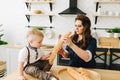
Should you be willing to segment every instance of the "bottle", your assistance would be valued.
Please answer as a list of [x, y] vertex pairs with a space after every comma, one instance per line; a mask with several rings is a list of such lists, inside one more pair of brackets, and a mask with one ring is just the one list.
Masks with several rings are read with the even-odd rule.
[[101, 13], [101, 6], [99, 6], [97, 11], [97, 15], [100, 15]]

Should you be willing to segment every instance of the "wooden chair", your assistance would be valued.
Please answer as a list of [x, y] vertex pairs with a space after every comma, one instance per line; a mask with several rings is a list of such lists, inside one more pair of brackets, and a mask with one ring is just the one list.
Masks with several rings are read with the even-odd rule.
[[109, 62], [110, 60], [109, 65], [109, 69], [114, 70], [120, 70], [120, 48], [110, 48], [110, 55]]
[[95, 58], [96, 62], [96, 68], [105, 69], [107, 69], [108, 68], [107, 63], [107, 56], [108, 48], [97, 48], [96, 50], [96, 54], [94, 58]]

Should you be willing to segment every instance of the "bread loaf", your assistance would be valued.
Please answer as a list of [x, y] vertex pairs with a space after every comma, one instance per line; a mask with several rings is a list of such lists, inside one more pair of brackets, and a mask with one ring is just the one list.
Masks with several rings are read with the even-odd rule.
[[80, 74], [74, 69], [70, 67], [69, 68], [68, 66], [67, 71], [70, 75], [72, 77], [76, 80], [84, 80], [83, 76]]
[[50, 64], [52, 65], [56, 55], [61, 48], [63, 44], [63, 42], [62, 38], [64, 37], [68, 37], [71, 33], [72, 32], [69, 32], [67, 33], [61, 37], [57, 44], [55, 46], [50, 56], [49, 63]]
[[34, 13], [37, 14], [41, 14], [43, 12], [40, 10], [34, 10]]
[[67, 71], [70, 75], [72, 77], [76, 80], [93, 80], [89, 77], [89, 73], [87, 73], [86, 69], [80, 68], [82, 69], [76, 70], [75, 69], [71, 67], [67, 67]]

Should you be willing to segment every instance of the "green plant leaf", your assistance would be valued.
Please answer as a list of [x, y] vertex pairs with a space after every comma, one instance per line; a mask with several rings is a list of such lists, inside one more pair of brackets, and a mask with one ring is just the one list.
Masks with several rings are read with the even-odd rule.
[[5, 41], [0, 40], [0, 45], [2, 45], [9, 44]]
[[36, 27], [38, 30], [44, 30], [44, 28], [40, 26]]
[[106, 29], [106, 32], [111, 33], [113, 32], [112, 29], [108, 29], [107, 31]]
[[116, 28], [118, 27], [112, 29], [113, 33], [120, 33], [120, 28]]
[[0, 38], [1, 37], [5, 34], [0, 34]]

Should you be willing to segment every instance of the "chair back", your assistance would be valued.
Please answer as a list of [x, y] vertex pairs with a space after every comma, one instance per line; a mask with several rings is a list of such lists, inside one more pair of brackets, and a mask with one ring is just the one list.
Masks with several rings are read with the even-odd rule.
[[114, 70], [120, 70], [120, 48], [110, 48], [110, 55], [109, 62], [110, 60], [109, 65], [109, 69]]
[[96, 61], [96, 68], [105, 69], [109, 68], [107, 66], [107, 56], [108, 48], [97, 48], [96, 51], [95, 59]]

